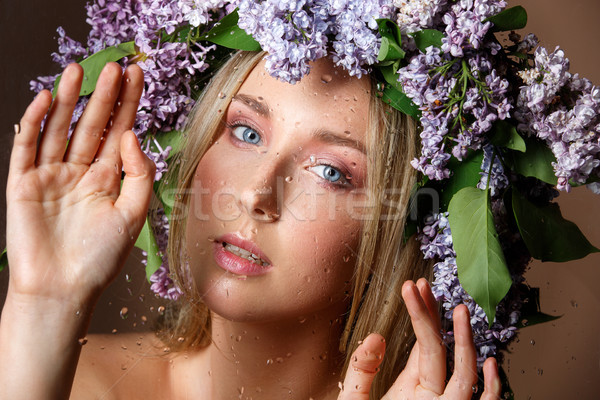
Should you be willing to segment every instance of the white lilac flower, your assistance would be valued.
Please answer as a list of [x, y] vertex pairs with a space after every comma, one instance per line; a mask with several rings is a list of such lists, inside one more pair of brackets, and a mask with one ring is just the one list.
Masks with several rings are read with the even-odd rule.
[[428, 28], [432, 28], [436, 23], [436, 18], [440, 12], [447, 4], [447, 0], [394, 0], [393, 5], [398, 8], [397, 13], [397, 22], [403, 34], [412, 33]]

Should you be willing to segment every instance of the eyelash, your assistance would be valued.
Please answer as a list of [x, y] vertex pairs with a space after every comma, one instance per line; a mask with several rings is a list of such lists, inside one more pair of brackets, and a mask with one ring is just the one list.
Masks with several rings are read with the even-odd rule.
[[[352, 187], [351, 180], [351, 175], [347, 173], [343, 168], [339, 168], [333, 165], [326, 163], [315, 164], [310, 167], [319, 166], [332, 168], [338, 172], [341, 176], [340, 182], [332, 182], [324, 178], [321, 179], [325, 183], [320, 183], [321, 185], [335, 189]], [[261, 138], [260, 142], [262, 142], [262, 136], [258, 129], [254, 128], [252, 124], [248, 121], [240, 120], [225, 124], [229, 130], [231, 135], [235, 140], [252, 145], [258, 145], [241, 140], [233, 133], [236, 128], [241, 127], [245, 127], [250, 129], [257, 133]]]

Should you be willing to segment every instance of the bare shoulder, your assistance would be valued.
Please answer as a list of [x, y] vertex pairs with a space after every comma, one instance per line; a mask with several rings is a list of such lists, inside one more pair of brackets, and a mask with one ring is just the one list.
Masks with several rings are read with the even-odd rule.
[[139, 399], [167, 398], [170, 391], [170, 361], [173, 356], [166, 351], [161, 341], [152, 332], [142, 333], [95, 335], [88, 335], [87, 342], [83, 347], [74, 382], [71, 399], [83, 400], [92, 399]]

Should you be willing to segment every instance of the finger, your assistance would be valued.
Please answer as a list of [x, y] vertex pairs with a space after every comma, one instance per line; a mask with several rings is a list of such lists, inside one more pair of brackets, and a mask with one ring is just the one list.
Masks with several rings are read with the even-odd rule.
[[35, 166], [37, 146], [37, 141], [43, 119], [48, 111], [52, 101], [52, 96], [49, 91], [45, 90], [38, 94], [28, 107], [18, 125], [15, 125], [15, 136], [10, 161], [10, 173], [22, 172]]
[[79, 94], [83, 75], [83, 70], [79, 64], [71, 64], [64, 69], [56, 94], [56, 95], [46, 121], [40, 143], [37, 163], [41, 164], [57, 162], [61, 162], [64, 156], [67, 142], [68, 135], [74, 109], [79, 98]]
[[112, 125], [109, 126], [98, 151], [97, 158], [105, 161], [110, 164], [117, 164], [117, 169], [121, 170], [121, 160], [119, 156], [120, 152], [119, 148], [122, 134], [126, 131], [132, 129], [135, 119], [144, 82], [143, 77], [143, 73], [140, 67], [136, 65], [130, 65], [125, 71], [123, 76], [119, 95], [112, 120]]
[[114, 206], [120, 210], [126, 221], [129, 221], [130, 235], [137, 235], [141, 229], [145, 219], [151, 195], [155, 169], [154, 163], [148, 159], [141, 149], [135, 135], [132, 131], [126, 131], [122, 136], [120, 146], [125, 176], [119, 196]]
[[416, 342], [412, 349], [405, 367], [391, 387], [382, 400], [393, 399], [402, 399], [409, 398], [419, 384], [419, 346]]
[[441, 331], [441, 321], [438, 310], [438, 305], [432, 292], [431, 287], [428, 281], [424, 278], [420, 278], [417, 282], [417, 286], [419, 290], [421, 296], [426, 306], [433, 321], [436, 323], [437, 331]]
[[97, 152], [106, 127], [108, 123], [119, 92], [122, 72], [121, 67], [116, 63], [108, 63], [103, 69], [99, 77], [94, 91], [79, 121], [70, 141], [65, 160], [69, 162], [83, 164], [90, 164], [94, 159]]
[[385, 350], [385, 339], [380, 335], [372, 332], [354, 352], [339, 395], [337, 400], [368, 400], [372, 383], [382, 361]]
[[439, 395], [444, 392], [446, 375], [446, 357], [445, 348], [442, 343], [437, 322], [433, 320], [425, 303], [421, 296], [417, 286], [411, 281], [406, 281], [402, 288], [402, 294], [408, 310], [419, 348], [419, 377], [420, 385], [423, 389], [428, 390]]
[[467, 399], [471, 397], [473, 392], [473, 387], [477, 382], [476, 350], [474, 345], [469, 313], [468, 309], [463, 303], [455, 308], [453, 313], [455, 345], [454, 370], [445, 393], [451, 398], [461, 399], [463, 398]]
[[501, 385], [500, 378], [498, 372], [498, 368], [496, 359], [490, 356], [484, 363], [483, 369], [484, 375], [484, 391], [482, 395], [481, 400], [497, 400], [501, 398]]

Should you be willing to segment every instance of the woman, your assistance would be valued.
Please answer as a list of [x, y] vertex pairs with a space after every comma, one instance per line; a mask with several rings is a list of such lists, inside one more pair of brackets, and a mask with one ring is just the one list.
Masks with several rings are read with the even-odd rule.
[[[466, 306], [457, 307], [455, 314], [456, 353], [454, 374], [446, 384], [445, 352], [440, 343], [437, 308], [426, 280], [415, 280], [430, 273], [411, 241], [400, 250], [388, 243], [401, 243], [413, 172], [408, 162], [415, 152], [413, 123], [379, 102], [368, 79], [352, 79], [325, 59], [313, 63], [311, 74], [292, 87], [265, 74], [260, 54], [239, 54], [226, 64], [205, 91], [187, 132], [188, 141], [180, 159], [180, 201], [175, 209], [170, 246], [171, 260], [185, 294], [182, 308], [166, 323], [162, 338], [136, 343], [138, 338], [92, 337], [79, 358], [90, 316], [100, 293], [117, 274], [141, 229], [150, 199], [154, 166], [141, 152], [131, 129], [142, 86], [141, 70], [129, 66], [122, 79], [119, 66], [108, 63], [73, 137], [67, 144], [67, 129], [82, 79], [81, 69], [73, 64], [66, 69], [46, 120], [41, 142], [36, 146], [39, 127], [52, 101], [49, 91], [40, 93], [26, 111], [15, 138], [8, 187], [8, 247], [11, 269], [9, 289], [0, 327], [1, 380], [8, 398], [66, 398], [75, 375], [72, 397], [137, 398], [322, 398], [367, 399], [372, 386], [373, 398], [428, 398], [470, 398], [476, 381], [475, 354]], [[485, 399], [499, 396], [500, 388], [495, 361], [490, 359], [485, 363]], [[242, 260], [243, 253], [232, 244], [256, 254], [258, 261]], [[410, 318], [417, 341], [411, 350]], [[138, 344], [142, 355], [130, 360], [131, 352]], [[394, 188], [400, 197], [391, 199], [385, 190]], [[121, 165], [126, 175], [119, 191]]]

